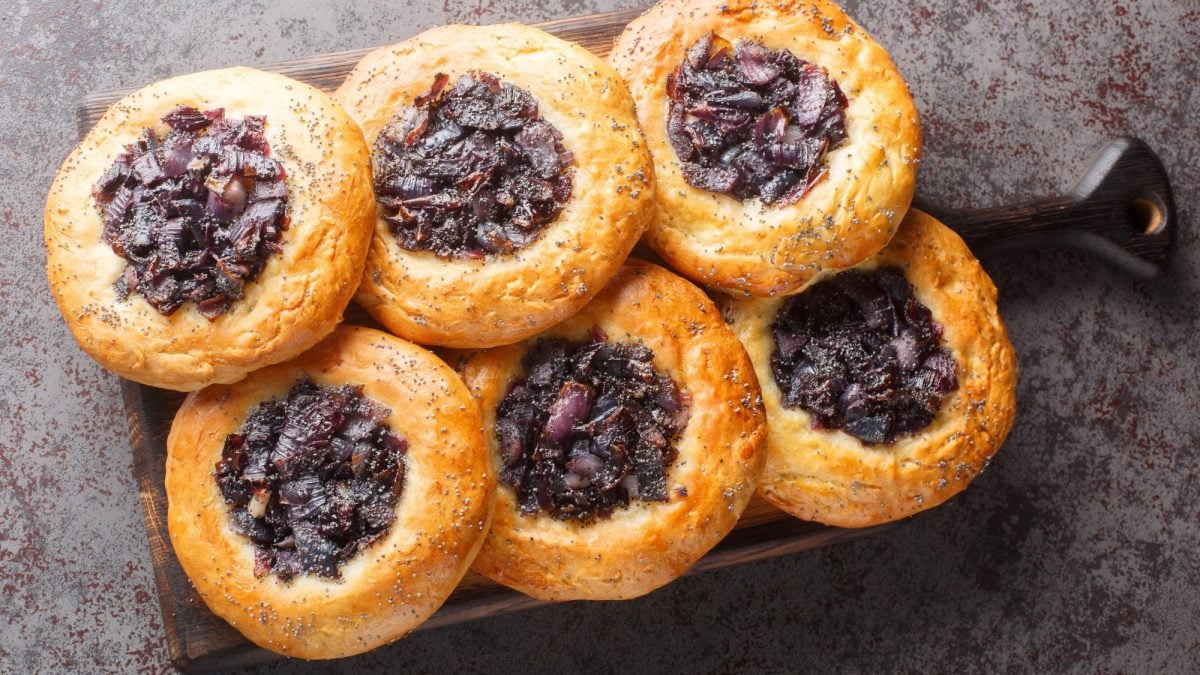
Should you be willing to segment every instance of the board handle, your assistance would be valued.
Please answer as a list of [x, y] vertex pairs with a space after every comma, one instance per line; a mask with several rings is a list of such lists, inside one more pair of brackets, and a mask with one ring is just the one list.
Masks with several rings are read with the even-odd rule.
[[1159, 275], [1165, 268], [1177, 224], [1175, 203], [1168, 175], [1161, 161], [1148, 144], [1134, 137], [1119, 137], [1102, 148], [1084, 175], [1074, 187], [1064, 195], [1027, 203], [966, 212], [945, 211], [934, 208], [932, 212], [960, 234], [977, 255], [987, 255], [1039, 248], [1073, 248], [1093, 254], [1126, 271], [1147, 278]]

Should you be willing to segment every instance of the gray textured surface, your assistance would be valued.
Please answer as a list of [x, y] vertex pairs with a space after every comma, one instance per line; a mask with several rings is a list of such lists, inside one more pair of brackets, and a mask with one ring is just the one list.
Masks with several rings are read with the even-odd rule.
[[[1094, 149], [1119, 132], [1141, 135], [1160, 151], [1175, 181], [1183, 226], [1171, 272], [1161, 280], [1143, 284], [1071, 253], [1040, 253], [989, 261], [1022, 366], [1019, 420], [1007, 445], [987, 473], [965, 495], [876, 539], [682, 580], [640, 601], [556, 607], [412, 637], [391, 648], [343, 664], [381, 670], [816, 670], [1200, 670], [1200, 388], [1196, 384], [1200, 355], [1200, 244], [1196, 224], [1200, 162], [1199, 11], [1196, 1], [921, 2], [854, 2], [848, 8], [890, 50], [909, 79], [925, 119], [928, 151], [920, 188], [930, 202], [964, 206], [1003, 203], [1067, 188]], [[640, 4], [635, 0], [442, 0], [268, 3], [255, 1], [54, 3], [18, 0], [0, 6], [0, 223], [5, 255], [0, 268], [0, 670], [169, 670], [116, 382], [78, 351], [45, 289], [40, 209], [55, 168], [75, 142], [74, 105], [88, 91], [138, 84], [171, 74], [238, 63], [256, 64], [395, 41], [437, 23], [536, 20]]]

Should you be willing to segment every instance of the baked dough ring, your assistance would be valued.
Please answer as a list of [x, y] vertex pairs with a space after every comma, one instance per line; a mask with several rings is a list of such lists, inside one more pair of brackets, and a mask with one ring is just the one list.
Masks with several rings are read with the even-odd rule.
[[[665, 0], [628, 26], [617, 42], [609, 59], [629, 84], [654, 161], [658, 182], [657, 217], [646, 237], [647, 243], [677, 270], [699, 283], [726, 291], [761, 296], [793, 293], [822, 270], [850, 267], [879, 251], [891, 238], [912, 200], [921, 150], [918, 114], [907, 87], [888, 54], [834, 3], [823, 0]], [[667, 79], [691, 45], [711, 31], [732, 42], [745, 38], [761, 42], [773, 50], [788, 50], [801, 59], [825, 67], [849, 99], [846, 117], [847, 141], [826, 155], [829, 174], [806, 195], [793, 205], [765, 206], [758, 198], [742, 202], [730, 196], [698, 189], [687, 183], [667, 134]]]
[[[44, 213], [50, 287], [67, 324], [82, 348], [102, 365], [124, 377], [151, 386], [188, 391], [210, 384], [235, 382], [257, 368], [291, 359], [316, 344], [336, 328], [360, 278], [373, 223], [373, 202], [368, 151], [353, 120], [328, 95], [290, 78], [246, 68], [231, 68], [176, 77], [147, 86], [114, 104], [63, 164], [51, 188]], [[223, 107], [229, 117], [266, 116], [265, 138], [287, 174], [289, 226], [280, 239], [282, 251], [268, 257], [265, 268], [227, 312], [210, 322], [189, 302], [167, 317], [160, 314], [137, 292], [120, 301], [113, 285], [127, 265], [100, 237], [104, 224], [92, 196], [92, 187], [126, 145], [135, 141], [144, 127], [165, 128], [160, 119], [179, 104], [205, 110]]]
[[[639, 341], [654, 351], [654, 367], [667, 374], [691, 397], [689, 423], [676, 439], [677, 458], [667, 471], [668, 502], [634, 501], [589, 524], [554, 519], [543, 512], [529, 517], [519, 513], [514, 489], [500, 487], [493, 526], [473, 569], [498, 582], [543, 600], [624, 599], [646, 594], [681, 575], [731, 530], [750, 499], [762, 466], [766, 429], [757, 382], [748, 358], [710, 300], [697, 288], [658, 266], [631, 259], [599, 296], [574, 317], [539, 336], [584, 341], [594, 325], [600, 327], [612, 342]], [[458, 368], [483, 409], [485, 436], [496, 462], [501, 460], [494, 431], [497, 409], [512, 379], [520, 375], [522, 358], [535, 339], [464, 356]]]
[[381, 213], [357, 301], [392, 332], [420, 343], [456, 347], [486, 347], [520, 341], [573, 314], [598, 293], [619, 268], [653, 217], [654, 178], [651, 159], [639, 130], [627, 88], [608, 64], [583, 48], [527, 26], [514, 24], [487, 26], [447, 26], [433, 29], [399, 44], [374, 51], [363, 58], [335, 95], [358, 121], [369, 145], [397, 112], [428, 91], [437, 73], [449, 75], [451, 83], [467, 71], [486, 71], [530, 93], [538, 101], [541, 116], [562, 132], [562, 145], [576, 156], [572, 194], [556, 221], [549, 223], [535, 242], [511, 254], [480, 259], [442, 259], [427, 251], [407, 251], [397, 243]]
[[[170, 539], [184, 570], [209, 608], [262, 648], [305, 659], [337, 658], [363, 652], [403, 636], [429, 617], [453, 591], [482, 544], [494, 500], [495, 479], [481, 435], [479, 410], [456, 374], [434, 355], [408, 342], [369, 328], [345, 326], [294, 362], [267, 368], [236, 384], [209, 387], [189, 395], [174, 421], [168, 440], [166, 483]], [[320, 385], [363, 384], [365, 394], [392, 410], [386, 426], [408, 441], [405, 481], [394, 521], [386, 536], [342, 565], [340, 582], [305, 573], [284, 584], [273, 574], [254, 577], [254, 544], [231, 528], [228, 510], [213, 475], [214, 467], [221, 458], [225, 437], [239, 429], [251, 408], [265, 400], [284, 396], [303, 372]]]
[[811, 414], [799, 408], [785, 408], [770, 363], [774, 342], [770, 328], [784, 299], [744, 299], [732, 301], [728, 312], [734, 329], [749, 352], [761, 383], [769, 421], [767, 461], [759, 491], [768, 502], [797, 517], [840, 527], [864, 527], [901, 518], [942, 503], [964, 488], [982, 471], [1003, 442], [1014, 422], [1017, 367], [1014, 350], [997, 311], [997, 292], [989, 277], [957, 234], [928, 215], [913, 209], [888, 247], [858, 267], [865, 270], [889, 266], [902, 267], [918, 298], [944, 328], [942, 344], [949, 349], [957, 364], [960, 387], [945, 398], [933, 423], [916, 433], [898, 438], [894, 445], [869, 446], [842, 431], [813, 430]]

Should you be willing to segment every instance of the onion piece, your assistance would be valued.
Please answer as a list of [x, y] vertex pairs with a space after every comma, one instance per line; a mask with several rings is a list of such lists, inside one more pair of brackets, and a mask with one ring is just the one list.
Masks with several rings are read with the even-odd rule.
[[584, 384], [568, 381], [562, 387], [557, 398], [551, 406], [543, 434], [543, 438], [554, 444], [562, 444], [570, 434], [573, 427], [587, 418], [594, 400], [594, 389]]

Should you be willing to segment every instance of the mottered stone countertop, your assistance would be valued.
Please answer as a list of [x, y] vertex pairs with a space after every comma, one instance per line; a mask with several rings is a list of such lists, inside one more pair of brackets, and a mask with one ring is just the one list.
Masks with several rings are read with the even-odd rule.
[[[919, 190], [930, 203], [964, 208], [1008, 203], [1066, 190], [1098, 147], [1120, 133], [1141, 136], [1159, 150], [1176, 185], [1181, 228], [1168, 275], [1147, 283], [1077, 253], [1035, 252], [988, 260], [1020, 359], [1019, 416], [1008, 443], [979, 481], [952, 502], [868, 540], [683, 579], [636, 602], [558, 606], [414, 635], [387, 649], [334, 664], [281, 664], [262, 671], [749, 671], [1200, 671], [1200, 239], [1200, 57], [1200, 7], [1195, 0], [847, 1], [849, 12], [889, 49], [909, 81], [923, 116], [927, 150]], [[0, 493], [0, 672], [170, 671], [116, 380], [83, 355], [65, 328], [46, 288], [40, 212], [55, 169], [76, 142], [75, 108], [84, 94], [232, 64], [253, 65], [388, 43], [446, 22], [534, 21], [639, 5], [645, 0], [177, 1], [7, 0], [0, 8]]]

